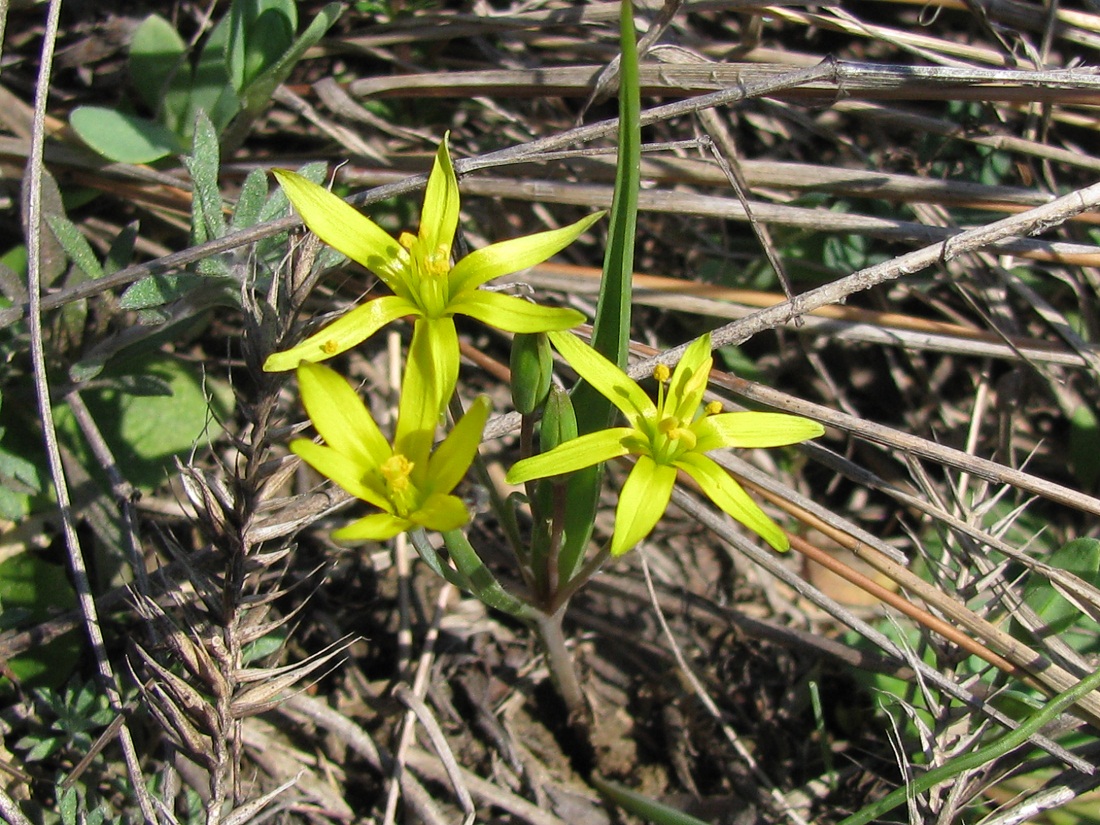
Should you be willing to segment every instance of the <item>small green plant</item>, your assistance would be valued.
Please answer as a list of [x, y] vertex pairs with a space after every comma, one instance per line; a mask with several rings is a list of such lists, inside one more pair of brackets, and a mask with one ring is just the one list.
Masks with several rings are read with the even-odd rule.
[[[1040, 623], [1032, 632], [1041, 637], [1054, 637], [1067, 644], [1077, 653], [1089, 659], [1094, 658], [1100, 649], [1100, 617], [1088, 607], [1087, 600], [1073, 595], [1075, 585], [1082, 593], [1086, 588], [1094, 591], [1100, 584], [1100, 541], [1092, 538], [1082, 538], [1068, 542], [1045, 559], [1047, 568], [1052, 573], [1036, 570], [1029, 573], [1023, 592], [1026, 605], [1033, 610]], [[1084, 584], [1076, 586], [1076, 579]]]
[[[0, 629], [46, 620], [57, 610], [70, 609], [76, 605], [76, 596], [63, 568], [45, 559], [32, 549], [24, 549], [0, 560]], [[65, 682], [72, 672], [81, 647], [81, 641], [77, 633], [70, 632], [6, 661], [7, 673], [26, 687], [57, 687]], [[11, 683], [6, 679], [0, 679], [0, 690], [5, 696], [11, 692]]]
[[877, 802], [842, 820], [841, 825], [862, 825], [879, 820], [882, 815], [904, 804], [918, 794], [926, 791], [967, 771], [992, 762], [1027, 744], [1028, 739], [1076, 702], [1100, 686], [1100, 670], [1092, 673], [1072, 687], [1053, 697], [1015, 729], [974, 751], [954, 758], [922, 774], [913, 781], [898, 788]]
[[15, 745], [16, 749], [24, 752], [24, 758], [29, 762], [42, 761], [66, 749], [74, 753], [85, 753], [90, 749], [94, 738], [93, 733], [104, 727], [113, 720], [114, 714], [105, 696], [101, 694], [93, 683], [70, 683], [62, 692], [43, 687], [33, 692], [41, 711], [41, 717], [47, 719], [52, 718], [52, 722], [41, 730], [28, 734], [17, 741]]
[[228, 13], [210, 31], [197, 55], [190, 54], [186, 42], [167, 20], [155, 13], [146, 18], [136, 31], [130, 47], [130, 79], [141, 103], [153, 116], [99, 106], [80, 106], [71, 113], [70, 123], [79, 136], [102, 157], [118, 162], [147, 163], [190, 150], [201, 114], [230, 147], [240, 143], [254, 118], [265, 109], [276, 87], [283, 82], [308, 49], [319, 41], [344, 9], [338, 2], [327, 5], [299, 36], [296, 0], [233, 0]]
[[[46, 802], [35, 821], [59, 822], [63, 825], [135, 821], [120, 815], [110, 802], [115, 793], [128, 794], [130, 789], [128, 779], [116, 770], [108, 755], [110, 751], [97, 753], [91, 760], [85, 761], [103, 730], [117, 718], [106, 697], [94, 682], [84, 682], [74, 678], [62, 687], [35, 689], [30, 695], [36, 713], [27, 719], [31, 729], [14, 742], [13, 748], [28, 765], [33, 765], [38, 772], [50, 773], [57, 778], [56, 797]], [[80, 764], [80, 774], [75, 774], [74, 767]]]
[[[29, 511], [31, 497], [41, 492], [42, 488], [40, 471], [36, 464], [20, 454], [13, 452], [3, 442], [7, 427], [0, 427], [0, 518], [15, 521], [25, 516]], [[2, 396], [0, 396], [0, 411], [2, 411]]]

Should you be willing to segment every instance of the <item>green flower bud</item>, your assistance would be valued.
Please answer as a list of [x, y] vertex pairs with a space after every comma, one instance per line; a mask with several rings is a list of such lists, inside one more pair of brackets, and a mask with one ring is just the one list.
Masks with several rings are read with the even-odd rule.
[[516, 334], [513, 339], [510, 363], [512, 382], [511, 389], [513, 403], [517, 411], [524, 415], [532, 415], [545, 401], [550, 387], [553, 362], [549, 340], [545, 333]]
[[569, 393], [557, 387], [551, 387], [545, 404], [540, 431], [540, 442], [541, 452], [545, 453], [578, 436], [578, 427], [575, 413]]

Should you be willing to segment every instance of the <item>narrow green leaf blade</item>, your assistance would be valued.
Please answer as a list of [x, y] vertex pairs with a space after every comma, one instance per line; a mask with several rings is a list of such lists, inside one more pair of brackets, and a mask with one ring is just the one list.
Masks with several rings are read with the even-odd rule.
[[[640, 171], [640, 94], [637, 48], [631, 0], [623, 0], [620, 21], [621, 28], [619, 149], [609, 238], [604, 260], [603, 276], [593, 329], [592, 347], [625, 370], [629, 341], [635, 238]], [[592, 533], [603, 475], [602, 465], [576, 472], [569, 481], [567, 496], [570, 506], [566, 513], [563, 543], [559, 559], [560, 581], [565, 582], [581, 568]], [[613, 405], [586, 382], [580, 382], [574, 392], [574, 406], [577, 412], [579, 433], [586, 434], [611, 425], [615, 409]]]
[[534, 618], [534, 611], [529, 605], [507, 592], [480, 558], [461, 530], [453, 530], [442, 534], [449, 553], [459, 572], [466, 581], [464, 587], [486, 605], [519, 618]]
[[136, 220], [124, 226], [112, 243], [103, 263], [104, 274], [111, 274], [127, 266], [132, 262], [134, 250], [140, 227], [140, 223]]
[[591, 782], [601, 794], [626, 811], [646, 821], [660, 825], [710, 825], [704, 821], [631, 790], [593, 775]]
[[87, 240], [76, 226], [65, 215], [55, 214], [47, 214], [46, 218], [51, 230], [69, 258], [89, 279], [96, 280], [104, 275], [103, 269], [98, 259]]
[[267, 174], [261, 169], [254, 169], [247, 176], [242, 186], [230, 224], [231, 230], [239, 230], [253, 226], [258, 222], [268, 196]]
[[192, 78], [192, 70], [186, 59], [187, 46], [171, 23], [159, 15], [151, 14], [143, 20], [134, 33], [129, 52], [129, 72], [132, 83], [146, 105], [175, 133], [179, 133], [188, 108], [188, 99]]
[[218, 180], [220, 159], [220, 151], [217, 134], [212, 122], [205, 112], [199, 112], [196, 122], [192, 153], [185, 161], [193, 183], [192, 244], [199, 244], [225, 235], [227, 230]]
[[228, 15], [213, 28], [201, 51], [195, 69], [190, 98], [190, 107], [186, 122], [182, 124], [185, 135], [190, 135], [194, 127], [194, 121], [199, 111], [205, 111], [218, 133], [222, 132], [240, 108], [237, 95], [231, 84], [228, 72], [226, 52], [230, 29]]
[[248, 83], [241, 91], [242, 106], [247, 112], [256, 113], [266, 106], [277, 86], [283, 82], [308, 49], [315, 45], [336, 21], [344, 9], [343, 3], [335, 2], [327, 5], [321, 10], [306, 29], [281, 56]]

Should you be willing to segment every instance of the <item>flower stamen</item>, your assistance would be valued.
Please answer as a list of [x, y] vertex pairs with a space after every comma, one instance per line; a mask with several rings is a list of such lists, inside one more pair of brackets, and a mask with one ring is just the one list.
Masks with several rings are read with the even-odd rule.
[[414, 466], [404, 455], [397, 454], [383, 462], [379, 468], [389, 487], [396, 493], [406, 492], [411, 484], [409, 476]]

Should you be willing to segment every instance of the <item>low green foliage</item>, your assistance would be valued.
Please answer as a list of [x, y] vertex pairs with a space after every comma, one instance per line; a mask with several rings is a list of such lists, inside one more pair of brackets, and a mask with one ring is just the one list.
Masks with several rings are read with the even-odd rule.
[[[42, 478], [38, 465], [10, 449], [11, 440], [5, 445], [4, 438], [7, 428], [0, 426], [0, 518], [16, 521], [27, 515], [29, 511], [31, 497], [42, 492]], [[0, 416], [3, 412], [2, 399], [0, 396]]]
[[221, 137], [231, 130], [241, 133], [267, 105], [276, 87], [283, 82], [308, 49], [317, 43], [344, 10], [339, 2], [327, 5], [298, 37], [297, 4], [292, 0], [233, 0], [228, 13], [213, 28], [196, 55], [189, 54], [186, 42], [167, 20], [156, 14], [148, 16], [136, 30], [130, 48], [130, 80], [144, 106], [154, 117], [97, 106], [80, 106], [71, 113], [70, 125], [93, 150], [109, 160], [131, 163], [147, 163], [188, 151], [202, 122]]
[[610, 801], [629, 813], [655, 825], [707, 825], [706, 822], [637, 792], [594, 776], [591, 781], [600, 793]]
[[1070, 427], [1069, 450], [1070, 463], [1074, 473], [1084, 489], [1093, 491], [1100, 480], [1100, 423], [1095, 412], [1085, 404], [1081, 404], [1072, 411], [1069, 419]]
[[864, 825], [878, 820], [881, 815], [902, 805], [908, 800], [940, 783], [962, 775], [966, 771], [988, 764], [1026, 744], [1029, 738], [1039, 732], [1044, 725], [1052, 721], [1062, 712], [1100, 686], [1100, 669], [1088, 675], [1074, 686], [1053, 697], [1015, 729], [999, 735], [992, 741], [977, 750], [957, 756], [919, 775], [914, 781], [896, 789], [879, 801], [842, 820], [841, 825]]
[[[56, 614], [76, 607], [76, 596], [62, 566], [47, 560], [34, 550], [23, 549], [0, 562], [0, 606], [3, 610], [4, 624], [19, 624], [25, 626], [46, 621]], [[26, 687], [42, 686], [57, 687], [69, 677], [76, 665], [83, 640], [78, 632], [71, 631], [51, 641], [35, 646], [25, 654], [10, 659], [7, 663], [13, 675]], [[0, 680], [5, 693], [10, 686], [7, 680]]]
[[[1066, 585], [1057, 582], [1038, 569], [1029, 573], [1024, 589], [1024, 600], [1043, 623], [1035, 632], [1041, 637], [1053, 636], [1064, 642], [1081, 655], [1091, 657], [1100, 651], [1100, 618], [1090, 611], [1080, 598], [1074, 598]], [[1092, 588], [1100, 588], [1100, 541], [1092, 538], [1080, 538], [1067, 543], [1043, 561], [1050, 567], [1073, 575]]]
[[[246, 253], [239, 251], [203, 258], [192, 272], [154, 274], [137, 281], [125, 290], [119, 300], [121, 309], [141, 311], [141, 321], [150, 326], [191, 324], [212, 308], [219, 306], [239, 307], [241, 290], [247, 283], [261, 289], [267, 286], [285, 254], [287, 235], [283, 233], [260, 241]], [[191, 243], [200, 244], [284, 216], [290, 203], [281, 187], [269, 192], [267, 177], [262, 170], [254, 170], [244, 179], [235, 208], [227, 221], [220, 185], [220, 149], [214, 124], [201, 112], [198, 117], [192, 154], [183, 160], [192, 176], [194, 196], [192, 204]], [[299, 170], [301, 177], [318, 184], [325, 172], [324, 163], [312, 163]], [[331, 265], [341, 259], [338, 253], [326, 250], [318, 261], [319, 266]]]
[[[213, 442], [221, 433], [223, 424], [233, 409], [233, 392], [225, 382], [207, 375], [197, 366], [155, 351], [114, 364], [100, 376], [95, 388], [84, 393], [85, 402], [99, 425], [103, 436], [128, 481], [140, 490], [150, 491], [164, 482], [172, 472], [176, 458], [185, 458], [196, 446]], [[67, 406], [61, 405], [54, 411], [58, 432], [86, 467], [97, 466]]]
[[130, 796], [132, 791], [125, 777], [117, 773], [111, 760], [116, 756], [111, 749], [99, 753], [83, 767], [81, 775], [73, 781], [67, 781], [73, 767], [86, 757], [101, 733], [118, 716], [96, 683], [74, 678], [62, 687], [36, 689], [31, 694], [35, 713], [28, 720], [29, 730], [17, 739], [12, 747], [26, 763], [33, 764], [38, 772], [48, 772], [56, 777], [56, 796], [53, 803], [28, 812], [37, 822], [66, 825], [84, 825], [106, 823], [130, 823], [139, 821], [135, 816], [121, 813], [113, 803], [119, 794]]
[[15, 743], [15, 748], [23, 753], [24, 759], [29, 762], [42, 761], [66, 749], [77, 754], [87, 753], [94, 741], [94, 734], [110, 723], [116, 714], [109, 706], [106, 698], [93, 682], [82, 683], [72, 682], [63, 690], [43, 688], [34, 691], [40, 720], [51, 720], [37, 731], [26, 735]]

